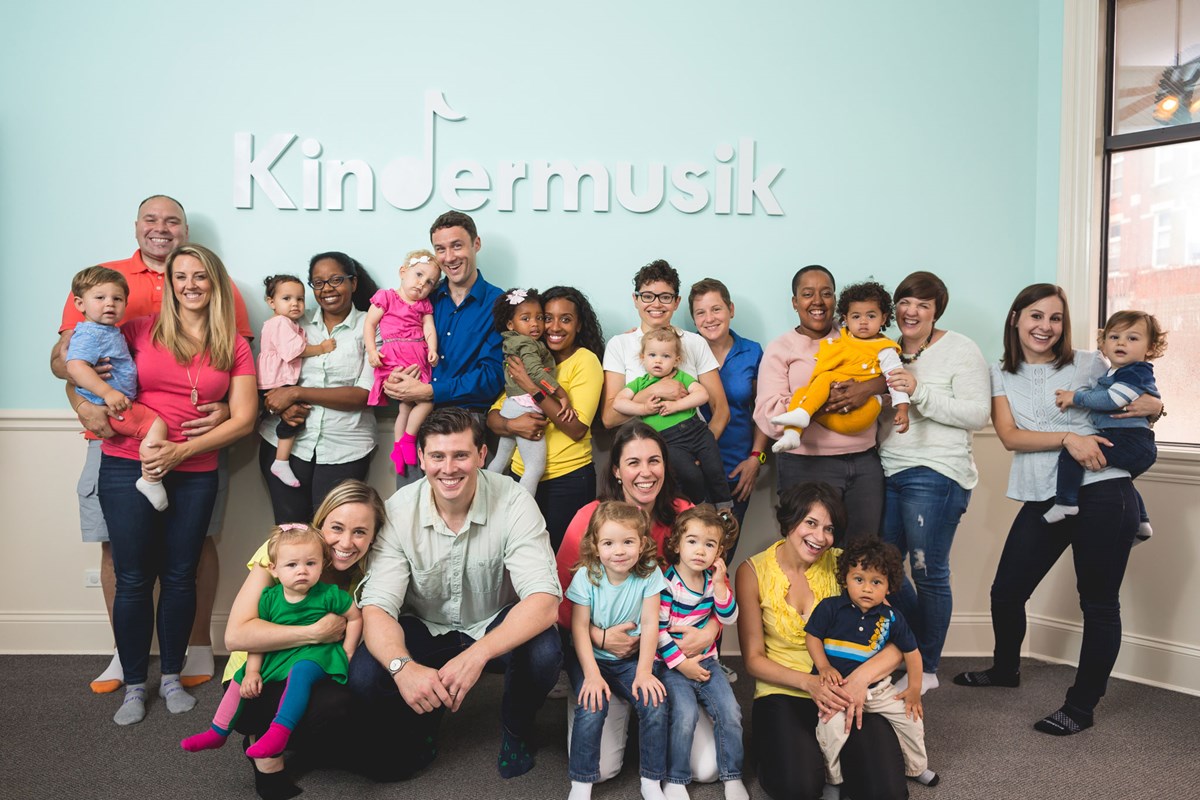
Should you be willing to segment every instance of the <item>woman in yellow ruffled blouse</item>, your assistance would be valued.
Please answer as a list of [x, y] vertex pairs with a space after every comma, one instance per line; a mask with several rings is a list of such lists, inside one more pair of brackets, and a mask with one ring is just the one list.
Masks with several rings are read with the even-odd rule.
[[881, 716], [861, 714], [868, 686], [898, 667], [902, 654], [891, 644], [851, 673], [842, 687], [823, 686], [814, 671], [805, 644], [805, 620], [821, 599], [841, 593], [836, 578], [837, 550], [832, 548], [835, 531], [844, 530], [847, 515], [837, 491], [825, 483], [804, 483], [782, 491], [776, 514], [783, 539], [741, 564], [735, 582], [739, 609], [738, 632], [746, 669], [756, 680], [753, 714], [753, 735], [761, 787], [771, 798], [820, 798], [826, 777], [823, 758], [814, 733], [818, 718], [846, 709], [855, 726], [841, 755], [846, 793], [857, 800], [893, 800], [907, 796], [900, 746], [890, 726]]

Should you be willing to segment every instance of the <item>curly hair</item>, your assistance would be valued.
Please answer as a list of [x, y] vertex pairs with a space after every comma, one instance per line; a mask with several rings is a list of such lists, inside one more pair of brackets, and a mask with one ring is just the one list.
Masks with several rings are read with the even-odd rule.
[[574, 305], [578, 323], [578, 330], [576, 341], [579, 346], [590, 351], [600, 359], [603, 359], [605, 343], [602, 327], [588, 298], [578, 289], [567, 286], [552, 286], [540, 295], [544, 309], [551, 301], [561, 299], [570, 302]]
[[[513, 320], [517, 308], [528, 302], [535, 302], [542, 305], [542, 297], [535, 288], [523, 289], [515, 288], [507, 291], [497, 298], [493, 306], [493, 313], [494, 327], [496, 331], [502, 333], [508, 330], [508, 324]], [[524, 291], [523, 297], [519, 294]]]
[[572, 572], [587, 568], [589, 581], [594, 585], [599, 585], [603, 572], [598, 550], [600, 527], [607, 522], [612, 522], [639, 535], [640, 549], [636, 563], [631, 572], [638, 577], [647, 578], [659, 565], [657, 547], [651, 535], [649, 515], [636, 505], [622, 501], [606, 501], [600, 503], [593, 513], [580, 544], [579, 559], [572, 568]]
[[882, 284], [874, 281], [865, 281], [845, 287], [839, 295], [836, 307], [837, 314], [844, 321], [848, 315], [851, 304], [857, 302], [873, 302], [877, 304], [880, 311], [884, 318], [881, 328], [883, 330], [890, 326], [893, 318], [893, 303], [890, 293]]
[[1161, 326], [1155, 316], [1147, 312], [1134, 310], [1125, 310], [1113, 313], [1107, 321], [1105, 326], [1098, 336], [1098, 348], [1103, 349], [1106, 337], [1110, 332], [1126, 330], [1140, 322], [1145, 324], [1148, 339], [1147, 360], [1153, 360], [1163, 356], [1167, 348], [1167, 333]]
[[690, 522], [694, 521], [708, 530], [717, 533], [719, 550], [717, 557], [722, 557], [732, 549], [736, 543], [740, 532], [740, 528], [736, 519], [729, 510], [718, 511], [707, 503], [682, 511], [676, 519], [671, 533], [663, 543], [663, 560], [668, 564], [674, 565], [680, 562], [679, 546]]
[[671, 286], [674, 293], [678, 295], [680, 287], [678, 272], [665, 260], [657, 259], [640, 268], [634, 277], [633, 282], [635, 292], [641, 291], [644, 286], [657, 281], [664, 282]]
[[888, 579], [888, 593], [896, 592], [902, 584], [903, 576], [903, 564], [901, 552], [893, 545], [871, 537], [860, 537], [848, 544], [837, 560], [837, 580], [839, 585], [845, 586], [849, 570], [856, 566], [864, 570], [874, 570], [884, 575]]

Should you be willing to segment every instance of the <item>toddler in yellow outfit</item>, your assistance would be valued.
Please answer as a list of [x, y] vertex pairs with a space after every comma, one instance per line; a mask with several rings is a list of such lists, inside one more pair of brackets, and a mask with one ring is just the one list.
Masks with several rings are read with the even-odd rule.
[[[837, 310], [842, 322], [840, 338], [828, 337], [820, 343], [811, 382], [795, 392], [785, 413], [771, 419], [772, 423], [786, 427], [784, 434], [772, 447], [774, 452], [786, 452], [799, 447], [803, 430], [811, 424], [813, 417], [828, 400], [832, 383], [842, 381], [866, 381], [902, 366], [899, 346], [881, 333], [892, 320], [892, 301], [886, 289], [877, 282], [868, 281], [847, 287], [839, 296]], [[825, 427], [838, 433], [851, 434], [862, 432], [875, 423], [883, 406], [879, 397], [874, 397], [864, 405], [847, 413], [823, 415], [818, 421]], [[907, 431], [909, 396], [905, 393], [888, 389], [895, 412], [894, 422], [900, 434]]]

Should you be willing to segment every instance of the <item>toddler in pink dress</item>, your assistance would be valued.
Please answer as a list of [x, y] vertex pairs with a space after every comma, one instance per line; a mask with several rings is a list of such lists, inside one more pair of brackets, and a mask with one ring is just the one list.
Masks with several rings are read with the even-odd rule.
[[[428, 298], [440, 279], [441, 268], [434, 255], [425, 249], [409, 253], [399, 271], [401, 284], [399, 290], [382, 289], [372, 296], [364, 327], [364, 342], [370, 364], [375, 368], [375, 380], [368, 399], [368, 406], [386, 405], [388, 401], [382, 386], [395, 369], [417, 366], [421, 382], [429, 383], [433, 365], [438, 361], [436, 329], [434, 325], [432, 305]], [[416, 403], [400, 401], [395, 426], [395, 442], [391, 456], [398, 473], [417, 462], [416, 431], [434, 405], [428, 401]]]

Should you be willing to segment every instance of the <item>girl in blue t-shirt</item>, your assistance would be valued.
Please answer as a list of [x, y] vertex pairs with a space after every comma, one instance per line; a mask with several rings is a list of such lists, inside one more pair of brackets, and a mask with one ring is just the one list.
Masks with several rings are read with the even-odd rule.
[[[668, 718], [665, 689], [654, 673], [660, 593], [665, 583], [656, 558], [657, 548], [650, 534], [650, 519], [644, 511], [632, 504], [612, 500], [598, 505], [580, 544], [580, 557], [565, 597], [574, 603], [571, 626], [576, 656], [567, 666], [577, 701], [570, 744], [569, 773], [571, 784], [569, 800], [589, 800], [592, 784], [599, 780], [600, 743], [609, 700], [614, 691], [633, 706], [639, 718], [641, 796], [647, 800], [665, 800], [660, 783], [666, 776], [666, 750], [662, 745], [667, 736]], [[637, 637], [643, 630], [637, 656], [621, 659], [604, 649], [604, 630], [630, 621], [638, 625], [629, 635]], [[592, 630], [600, 630], [599, 642], [592, 641]]]

